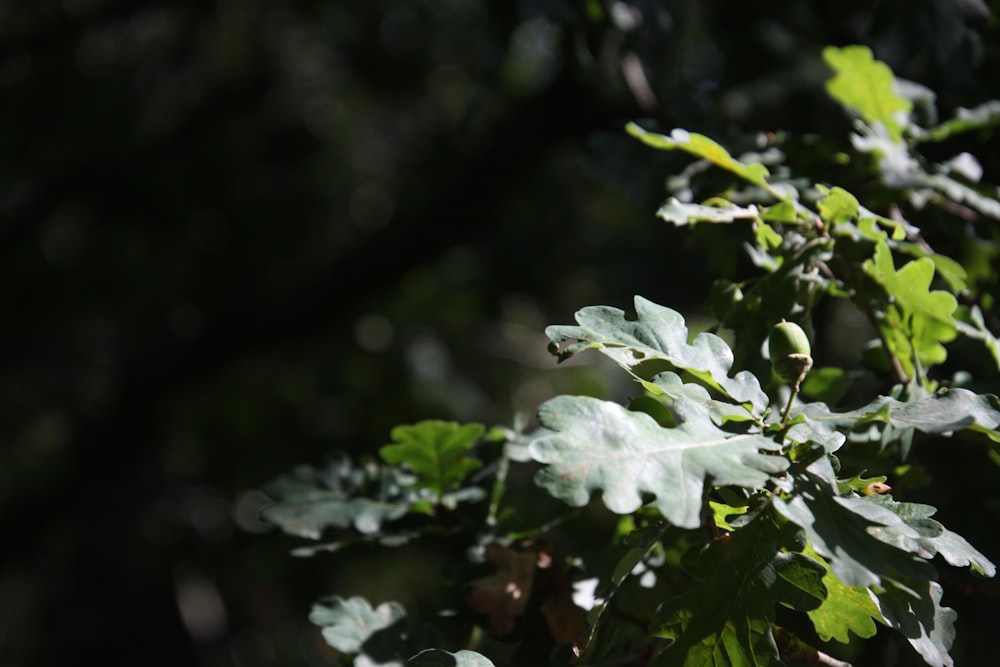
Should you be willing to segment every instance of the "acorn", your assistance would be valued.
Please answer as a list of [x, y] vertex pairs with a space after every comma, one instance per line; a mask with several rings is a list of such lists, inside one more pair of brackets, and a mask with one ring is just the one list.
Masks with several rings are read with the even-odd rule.
[[784, 381], [798, 385], [804, 378], [813, 365], [810, 342], [805, 332], [798, 324], [782, 320], [772, 330], [769, 340], [769, 351], [773, 370], [776, 375]]

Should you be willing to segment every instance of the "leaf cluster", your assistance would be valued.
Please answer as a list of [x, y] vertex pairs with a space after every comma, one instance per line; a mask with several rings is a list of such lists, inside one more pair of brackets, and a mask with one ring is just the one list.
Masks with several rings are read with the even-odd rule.
[[[796, 660], [817, 664], [845, 664], [825, 653], [854, 638], [871, 638], [882, 625], [897, 631], [933, 667], [950, 665], [957, 613], [943, 604], [935, 559], [993, 578], [996, 566], [970, 543], [935, 519], [933, 506], [894, 500], [885, 474], [869, 477], [845, 464], [857, 448], [874, 447], [885, 464], [905, 460], [916, 440], [933, 444], [962, 435], [987, 449], [1000, 441], [1000, 398], [973, 388], [974, 374], [946, 376], [951, 348], [962, 339], [979, 347], [993, 375], [1000, 364], [997, 338], [986, 322], [995, 304], [959, 261], [933, 249], [920, 226], [893, 203], [871, 210], [846, 188], [807, 179], [752, 159], [733, 157], [719, 142], [684, 129], [658, 135], [631, 123], [627, 132], [654, 149], [685, 152], [737, 179], [732, 187], [696, 202], [672, 195], [658, 215], [673, 225], [750, 225], [747, 255], [762, 275], [743, 282], [720, 281], [711, 293], [718, 326], [692, 336], [682, 313], [637, 296], [633, 314], [611, 306], [585, 306], [572, 325], [548, 326], [549, 349], [561, 361], [590, 350], [611, 359], [635, 382], [636, 394], [624, 403], [587, 396], [558, 396], [538, 406], [538, 428], [529, 432], [432, 421], [395, 428], [378, 464], [335, 458], [324, 469], [299, 468], [267, 487], [275, 502], [262, 516], [294, 535], [319, 541], [326, 530], [339, 531], [333, 549], [354, 540], [391, 544], [456, 535], [480, 570], [463, 578], [470, 638], [452, 654], [411, 638], [402, 606], [333, 597], [319, 603], [311, 616], [329, 644], [359, 665], [493, 665], [485, 655], [498, 639], [517, 647], [501, 654], [500, 664], [784, 665]], [[926, 204], [1000, 218], [997, 192], [942, 164], [931, 164], [918, 153], [918, 145], [990, 125], [997, 116], [988, 106], [926, 129], [913, 120], [914, 101], [902, 94], [892, 71], [863, 47], [828, 48], [823, 56], [833, 71], [827, 92], [856, 119], [855, 152], [870, 157], [872, 174], [916, 214]], [[768, 332], [780, 322], [797, 322], [814, 340], [816, 312], [830, 300], [846, 304], [868, 323], [872, 336], [866, 368], [817, 367], [806, 376], [785, 381], [765, 355]], [[616, 530], [600, 548], [566, 554], [552, 538], [583, 513], [612, 519]], [[530, 472], [535, 485], [562, 503], [552, 519], [511, 483], [516, 465]], [[862, 373], [877, 390], [846, 408], [837, 404]], [[777, 623], [790, 614], [806, 619], [808, 636], [797, 636]], [[804, 374], [814, 365], [808, 345], [802, 348]], [[515, 517], [546, 516], [527, 529]], [[977, 226], [970, 223], [957, 232], [975, 238]]]

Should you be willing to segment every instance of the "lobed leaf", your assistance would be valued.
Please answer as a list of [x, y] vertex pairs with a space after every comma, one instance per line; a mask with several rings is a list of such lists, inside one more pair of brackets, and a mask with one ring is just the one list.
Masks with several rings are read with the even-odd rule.
[[733, 158], [727, 150], [709, 137], [678, 128], [673, 130], [670, 136], [649, 132], [633, 122], [626, 125], [626, 131], [647, 145], [657, 149], [668, 150], [679, 149], [706, 160], [741, 177], [751, 183], [773, 192], [766, 180], [769, 172], [766, 166], [760, 163], [745, 164]]
[[364, 534], [370, 535], [379, 532], [384, 521], [397, 519], [408, 513], [414, 497], [397, 472], [386, 469], [363, 469], [354, 467], [345, 455], [335, 455], [321, 468], [301, 465], [264, 486], [262, 490], [276, 502], [261, 509], [261, 519], [279, 527], [288, 534], [318, 540], [327, 528], [347, 529], [352, 527]]
[[[563, 360], [584, 349], [595, 348], [629, 370], [648, 362], [659, 362], [662, 370], [663, 362], [677, 369], [687, 371], [711, 388], [721, 392], [739, 403], [748, 403], [759, 413], [768, 406], [768, 399], [756, 377], [745, 371], [729, 376], [734, 357], [731, 349], [722, 339], [711, 333], [700, 333], [690, 345], [687, 341], [688, 331], [682, 316], [673, 310], [636, 296], [634, 300], [637, 318], [629, 320], [621, 309], [605, 306], [593, 306], [582, 309], [575, 314], [578, 325], [554, 325], [546, 328], [551, 350]], [[578, 341], [560, 349], [559, 345], [567, 341]]]
[[657, 635], [672, 639], [672, 643], [655, 656], [651, 664], [657, 667], [680, 665], [781, 665], [772, 631], [775, 603], [803, 611], [818, 607], [827, 594], [822, 581], [824, 566], [800, 553], [785, 549], [800, 547], [797, 528], [788, 524], [779, 529], [771, 519], [769, 512], [762, 512], [751, 521], [722, 540], [714, 540], [688, 551], [682, 560], [683, 568], [699, 581], [696, 586], [662, 605], [655, 631]]
[[889, 624], [903, 635], [924, 659], [927, 664], [933, 667], [952, 667], [954, 663], [949, 652], [955, 636], [954, 624], [958, 614], [953, 609], [941, 606], [942, 588], [936, 581], [924, 580], [906, 581], [904, 585], [890, 585], [876, 596], [881, 613]]
[[[827, 595], [820, 606], [809, 611], [808, 615], [813, 624], [818, 636], [824, 641], [834, 639], [842, 643], [849, 643], [851, 633], [861, 638], [870, 638], [877, 633], [876, 620], [884, 622], [878, 606], [867, 588], [859, 586], [848, 586], [835, 576], [826, 561], [815, 555], [825, 571], [822, 581], [827, 591]], [[816, 553], [810, 548], [807, 553]]]
[[[926, 257], [910, 261], [897, 271], [894, 266], [891, 251], [885, 241], [878, 241], [873, 258], [864, 262], [863, 269], [884, 288], [892, 301], [883, 328], [893, 352], [899, 359], [909, 373], [914, 371], [914, 361], [910, 350], [924, 367], [943, 362], [948, 354], [942, 343], [953, 340], [958, 333], [953, 314], [958, 306], [954, 296], [944, 291], [930, 289], [935, 270], [934, 262]], [[894, 308], [898, 314], [898, 320], [892, 318]], [[904, 335], [902, 341], [896, 334]]]
[[309, 615], [309, 621], [321, 628], [324, 640], [332, 647], [345, 654], [370, 653], [378, 662], [373, 664], [402, 665], [401, 661], [395, 660], [389, 655], [401, 646], [404, 635], [403, 628], [406, 612], [397, 602], [386, 602], [373, 609], [369, 601], [357, 596], [345, 599], [338, 595], [319, 600], [313, 607]]
[[930, 518], [938, 511], [930, 505], [894, 501], [890, 495], [872, 496], [870, 501], [890, 510], [902, 518], [905, 524], [917, 533], [916, 537], [889, 530], [880, 532], [875, 535], [886, 542], [927, 559], [939, 554], [950, 564], [959, 567], [970, 566], [974, 571], [992, 578], [996, 573], [996, 566], [962, 537], [946, 528], [936, 520]]
[[836, 442], [838, 447], [844, 440], [835, 438], [838, 429], [851, 429], [874, 423], [886, 423], [897, 429], [914, 429], [933, 434], [948, 434], [956, 431], [967, 430], [982, 433], [994, 441], [1000, 442], [1000, 398], [991, 394], [979, 395], [965, 388], [941, 389], [934, 394], [911, 401], [902, 401], [882, 395], [867, 405], [852, 411], [839, 413], [831, 411], [825, 403], [815, 402], [793, 407], [791, 414], [789, 437], [798, 442], [813, 441], [820, 443]]
[[880, 584], [883, 580], [904, 576], [927, 578], [932, 570], [926, 562], [875, 537], [872, 532], [889, 527], [915, 539], [917, 533], [906, 525], [897, 515], [862, 498], [837, 496], [835, 476], [828, 457], [824, 456], [807, 467], [796, 466], [793, 494], [787, 499], [776, 497], [772, 501], [776, 510], [787, 519], [804, 529], [809, 541], [817, 552], [827, 560], [834, 575], [846, 585], [867, 587]]
[[536, 481], [553, 495], [575, 506], [587, 504], [593, 491], [602, 490], [604, 504], [615, 513], [631, 513], [644, 504], [643, 493], [655, 496], [654, 504], [664, 517], [675, 525], [687, 528], [698, 527], [704, 506], [703, 494], [706, 483], [758, 488], [789, 465], [785, 458], [761, 453], [781, 449], [779, 444], [761, 434], [735, 434], [724, 431], [714, 424], [706, 407], [683, 396], [676, 398], [671, 408], [679, 424], [676, 428], [663, 428], [648, 414], [629, 411], [617, 404], [588, 397], [559, 396], [544, 403], [539, 410], [539, 420], [544, 428], [530, 441], [529, 450], [533, 459], [547, 465], [537, 473]]
[[386, 462], [396, 465], [404, 464], [417, 476], [416, 487], [429, 489], [439, 497], [459, 487], [470, 473], [482, 467], [482, 462], [469, 456], [469, 452], [486, 431], [481, 424], [464, 424], [434, 420], [426, 420], [413, 425], [400, 425], [392, 429], [391, 436], [395, 443], [384, 446], [378, 452]]
[[856, 112], [869, 124], [877, 122], [882, 124], [896, 143], [902, 140], [902, 125], [896, 114], [908, 114], [912, 108], [912, 102], [894, 92], [895, 77], [890, 67], [883, 62], [875, 60], [869, 47], [856, 45], [842, 48], [830, 46], [823, 50], [823, 58], [836, 74], [826, 82], [827, 91], [833, 99]]

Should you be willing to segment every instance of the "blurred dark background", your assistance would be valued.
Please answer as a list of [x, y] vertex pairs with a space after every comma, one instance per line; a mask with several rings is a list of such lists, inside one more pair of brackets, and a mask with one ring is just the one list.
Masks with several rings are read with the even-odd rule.
[[[759, 131], [790, 130], [847, 138], [848, 120], [823, 92], [822, 46], [866, 43], [900, 75], [934, 88], [944, 111], [1000, 96], [997, 2], [953, 0], [776, 2], [543, 0], [216, 0], [0, 0], [0, 356], [0, 554], [0, 665], [324, 665], [331, 660], [305, 616], [315, 597], [357, 588], [357, 572], [346, 557], [296, 559], [287, 554], [293, 543], [257, 522], [261, 484], [299, 462], [316, 462], [333, 449], [372, 454], [395, 424], [436, 417], [505, 425], [558, 391], [602, 392], [607, 382], [599, 368], [559, 369], [545, 350], [544, 325], [570, 322], [576, 308], [600, 302], [627, 308], [636, 292], [696, 317], [713, 278], [746, 272], [736, 244], [706, 251], [705, 239], [655, 221], [666, 177], [688, 163], [682, 156], [655, 154], [623, 135], [625, 122], [644, 117], [739, 143]], [[947, 591], [945, 601], [958, 608], [967, 657], [987, 647], [991, 607], [971, 593], [966, 611]], [[974, 525], [950, 525], [993, 556]], [[978, 153], [995, 183], [1000, 155]]]

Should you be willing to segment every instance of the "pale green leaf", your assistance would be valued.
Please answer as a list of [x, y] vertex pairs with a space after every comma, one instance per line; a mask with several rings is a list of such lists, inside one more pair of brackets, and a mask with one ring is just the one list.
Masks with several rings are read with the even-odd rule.
[[[332, 647], [345, 654], [369, 653], [376, 659], [392, 660], [391, 655], [395, 649], [401, 648], [406, 612], [397, 602], [386, 602], [373, 609], [368, 601], [358, 596], [345, 599], [338, 595], [319, 600], [313, 607], [309, 615], [310, 622], [320, 627], [325, 641]], [[401, 661], [389, 663], [402, 665]], [[376, 664], [387, 664], [381, 661]]]
[[894, 141], [899, 142], [902, 138], [902, 125], [897, 114], [908, 114], [912, 107], [912, 102], [894, 92], [894, 74], [887, 64], [874, 59], [871, 50], [865, 46], [849, 46], [841, 48], [831, 46], [823, 49], [823, 58], [836, 74], [827, 81], [827, 91], [833, 99], [856, 112], [869, 124], [877, 122], [884, 126]]
[[261, 518], [290, 534], [311, 539], [320, 539], [324, 530], [331, 528], [346, 529], [351, 527], [364, 534], [373, 534], [379, 531], [384, 521], [397, 519], [408, 513], [415, 496], [400, 474], [393, 470], [374, 467], [366, 469], [354, 467], [345, 455], [334, 455], [325, 467], [317, 468], [302, 464], [263, 487], [263, 491], [276, 502], [261, 509]]
[[919, 138], [923, 140], [940, 141], [958, 133], [989, 127], [1000, 123], [1000, 100], [990, 100], [971, 109], [959, 108], [956, 112], [955, 117], [935, 127], [920, 133]]
[[880, 396], [867, 405], [852, 411], [839, 413], [831, 411], [824, 403], [809, 403], [792, 409], [793, 422], [801, 414], [801, 427], [821, 440], [838, 428], [850, 428], [876, 422], [887, 423], [898, 429], [914, 428], [926, 433], [945, 434], [966, 429], [983, 433], [995, 441], [1000, 441], [1000, 398], [990, 394], [980, 395], [963, 388], [941, 390], [934, 394], [911, 401], [901, 401], [891, 397]]
[[914, 172], [913, 177], [914, 183], [932, 188], [952, 202], [966, 205], [991, 218], [1000, 219], [1000, 203], [996, 189], [991, 187], [992, 192], [983, 187], [973, 187], [959, 181], [945, 173], [934, 173]]
[[764, 454], [760, 450], [777, 450], [781, 445], [759, 434], [735, 434], [721, 430], [713, 423], [706, 407], [682, 396], [674, 400], [672, 410], [679, 424], [676, 428], [662, 428], [649, 414], [630, 412], [618, 404], [587, 397], [560, 396], [544, 403], [539, 410], [539, 419], [544, 428], [532, 438], [529, 448], [533, 459], [545, 464], [535, 479], [554, 496], [576, 506], [587, 504], [593, 491], [602, 491], [604, 504], [615, 513], [631, 513], [646, 503], [643, 494], [653, 495], [655, 505], [665, 518], [675, 525], [687, 528], [698, 527], [704, 506], [703, 493], [706, 483], [758, 488], [767, 483], [771, 476], [784, 470], [789, 462], [783, 457]]
[[463, 424], [433, 420], [426, 420], [413, 425], [400, 425], [392, 429], [391, 434], [394, 444], [383, 446], [379, 451], [380, 456], [389, 463], [396, 465], [404, 464], [417, 476], [416, 487], [429, 489], [439, 497], [458, 488], [469, 474], [482, 466], [482, 462], [470, 456], [469, 452], [486, 431], [480, 424]]
[[769, 174], [767, 167], [760, 163], [745, 164], [733, 158], [727, 150], [709, 137], [678, 128], [673, 130], [670, 136], [648, 132], [635, 123], [629, 123], [626, 128], [627, 132], [651, 147], [666, 150], [679, 149], [706, 160], [741, 177], [749, 182], [769, 190], [766, 178]]
[[[605, 306], [588, 307], [576, 312], [577, 325], [551, 325], [545, 330], [551, 342], [550, 347], [563, 360], [584, 349], [597, 349], [626, 368], [633, 369], [641, 364], [660, 362], [657, 371], [664, 370], [663, 365], [688, 372], [711, 388], [719, 391], [740, 403], [750, 403], [757, 412], [762, 412], [768, 404], [768, 399], [755, 375], [745, 371], [729, 376], [733, 363], [733, 352], [722, 338], [710, 333], [699, 334], [690, 345], [687, 341], [688, 333], [683, 316], [673, 310], [636, 296], [634, 300], [637, 318], [631, 320], [621, 309]], [[567, 341], [578, 341], [560, 349], [559, 345]]]
[[715, 399], [704, 386], [696, 383], [684, 383], [680, 377], [675, 373], [668, 371], [657, 375], [650, 381], [642, 381], [643, 386], [653, 395], [666, 397], [669, 401], [682, 396], [701, 404], [708, 412], [713, 422], [720, 426], [727, 422], [734, 421], [750, 421], [753, 417], [743, 407], [732, 403]]
[[868, 500], [892, 511], [901, 517], [907, 526], [917, 532], [917, 536], [905, 535], [892, 530], [879, 531], [876, 536], [886, 542], [927, 559], [939, 554], [950, 564], [959, 567], [969, 566], [980, 574], [990, 577], [996, 575], [996, 566], [962, 537], [946, 528], [939, 522], [931, 518], [936, 512], [936, 508], [925, 504], [897, 502], [887, 495], [872, 495]]
[[710, 206], [680, 202], [680, 201], [672, 197], [657, 210], [657, 216], [666, 221], [679, 226], [700, 222], [719, 223], [727, 223], [742, 219], [753, 219], [758, 217], [758, 210], [756, 206], [742, 207], [730, 204], [723, 206]]
[[902, 585], [890, 585], [877, 594], [878, 605], [883, 616], [889, 624], [903, 635], [924, 659], [927, 664], [933, 667], [951, 667], [954, 663], [949, 652], [955, 636], [954, 625], [957, 615], [953, 609], [941, 606], [942, 588], [937, 582], [923, 579], [905, 581]]
[[438, 649], [427, 649], [410, 658], [405, 665], [409, 667], [494, 667], [494, 663], [479, 653], [467, 650], [463, 650], [453, 653]]

